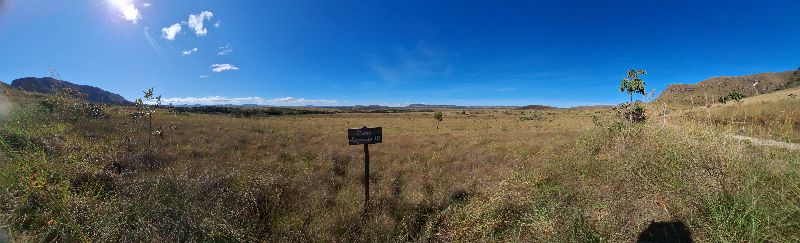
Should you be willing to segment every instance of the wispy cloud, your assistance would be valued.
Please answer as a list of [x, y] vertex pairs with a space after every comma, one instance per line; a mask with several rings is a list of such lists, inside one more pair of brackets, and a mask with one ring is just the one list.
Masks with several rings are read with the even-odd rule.
[[290, 97], [277, 98], [267, 99], [259, 97], [252, 97], [230, 98], [219, 96], [209, 96], [207, 97], [196, 97], [174, 98], [167, 98], [162, 100], [163, 103], [171, 103], [177, 105], [192, 105], [196, 104], [203, 105], [227, 105], [225, 104], [236, 105], [252, 104], [261, 105], [286, 106], [311, 105], [330, 105], [340, 103], [336, 100], [309, 99]]
[[141, 4], [143, 5], [142, 6], [146, 8], [146, 7], [150, 7], [152, 4], [149, 2], [145, 2]]
[[206, 75], [208, 74], [204, 75], [201, 75], [198, 77], [203, 78], [207, 78], [211, 75]]
[[373, 54], [369, 64], [373, 72], [386, 82], [406, 82], [429, 78], [448, 78], [453, 71], [453, 67], [445, 62], [446, 56], [444, 52], [425, 42], [418, 42], [416, 46], [412, 48], [400, 47], [395, 47], [393, 51], [393, 55], [382, 57]]
[[162, 38], [169, 40], [174, 40], [176, 36], [181, 30], [182, 29], [181, 24], [177, 23], [174, 24], [168, 27], [162, 28]]
[[135, 24], [139, 20], [141, 19], [141, 16], [133, 1], [134, 0], [112, 0], [112, 4], [120, 11], [120, 15], [122, 18]]
[[233, 48], [231, 44], [226, 44], [226, 45], [219, 47], [218, 50], [217, 54], [220, 55], [225, 55], [230, 53], [233, 52]]
[[221, 22], [222, 21], [218, 20], [214, 23], [214, 27], [217, 28], [219, 28], [221, 26]]
[[182, 55], [185, 56], [191, 55], [199, 50], [198, 48], [191, 48], [193, 49], [184, 50], [182, 51]]
[[187, 24], [191, 29], [193, 29], [197, 36], [204, 36], [207, 34], [207, 30], [204, 26], [204, 22], [205, 20], [209, 20], [213, 17], [213, 13], [209, 11], [204, 11], [197, 15], [191, 14], [188, 19]]
[[220, 72], [232, 70], [238, 70], [239, 68], [234, 66], [230, 64], [213, 64], [211, 65], [213, 73], [214, 72]]
[[158, 56], [163, 59], [166, 57], [158, 44], [150, 34], [149, 27], [145, 27], [144, 34], [146, 39]]

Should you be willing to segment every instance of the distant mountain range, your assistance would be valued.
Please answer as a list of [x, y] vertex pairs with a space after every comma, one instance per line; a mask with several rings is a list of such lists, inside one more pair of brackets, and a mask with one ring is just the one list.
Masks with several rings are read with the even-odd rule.
[[117, 94], [109, 92], [99, 88], [87, 85], [80, 85], [65, 81], [49, 77], [39, 78], [29, 77], [12, 80], [11, 87], [29, 92], [33, 92], [51, 94], [55, 93], [65, 88], [71, 88], [87, 95], [87, 100], [93, 102], [112, 104], [121, 104], [125, 105], [133, 103], [121, 96]]
[[559, 108], [550, 106], [542, 105], [525, 105], [527, 106], [518, 107], [515, 109], [532, 110], [548, 110], [561, 109]]
[[[727, 95], [735, 91], [750, 96], [772, 92], [778, 90], [795, 87], [800, 87], [800, 67], [795, 71], [764, 73], [751, 75], [714, 77], [695, 84], [671, 84], [652, 102], [659, 103], [663, 102], [672, 104], [697, 105], [716, 102], [719, 97]], [[121, 96], [93, 86], [75, 84], [70, 82], [49, 77], [39, 78], [27, 77], [13, 80], [10, 85], [0, 81], [0, 87], [9, 86], [13, 88], [30, 92], [53, 94], [64, 88], [71, 88], [87, 95], [87, 100], [100, 103], [129, 105], [133, 103]], [[411, 104], [404, 107], [394, 107], [374, 105], [366, 106], [312, 106], [319, 108], [325, 108], [377, 110], [395, 108], [433, 109], [524, 109], [539, 110], [560, 109], [555, 107], [539, 105], [517, 106], [472, 106], [421, 104]], [[220, 106], [230, 106], [259, 107], [259, 105], [216, 105]], [[589, 108], [600, 108], [598, 107], [573, 107], [574, 109]], [[202, 105], [181, 105], [187, 107], [200, 106]]]
[[511, 109], [519, 107], [517, 106], [470, 106], [450, 105], [446, 105], [424, 104], [411, 104], [406, 106], [406, 108], [410, 108], [433, 109]]

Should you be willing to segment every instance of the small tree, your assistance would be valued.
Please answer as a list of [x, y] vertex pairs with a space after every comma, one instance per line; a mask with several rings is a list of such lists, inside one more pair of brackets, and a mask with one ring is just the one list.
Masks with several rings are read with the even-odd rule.
[[437, 120], [437, 125], [436, 127], [438, 130], [439, 126], [439, 122], [443, 121], [443, 113], [440, 111], [436, 111], [434, 114], [434, 119]]
[[151, 142], [151, 138], [153, 134], [152, 125], [152, 117], [155, 112], [156, 107], [160, 106], [161, 102], [161, 95], [154, 97], [153, 87], [143, 92], [144, 94], [144, 101], [141, 97], [136, 99], [135, 104], [140, 111], [133, 117], [144, 116], [148, 116], [148, 153], [152, 155]]
[[634, 93], [639, 93], [637, 94], [645, 95], [645, 81], [638, 76], [643, 76], [647, 74], [645, 70], [639, 70], [629, 69], [627, 72], [627, 77], [622, 80], [620, 88], [620, 92], [627, 92], [630, 97], [631, 104], [633, 101], [632, 97]]
[[647, 74], [646, 70], [639, 70], [629, 69], [625, 78], [621, 81], [620, 92], [628, 93], [629, 95], [630, 102], [622, 106], [623, 115], [631, 122], [641, 122], [646, 119], [645, 112], [645, 108], [642, 106], [633, 102], [632, 94], [637, 94], [646, 95], [645, 86], [645, 81], [639, 77]]

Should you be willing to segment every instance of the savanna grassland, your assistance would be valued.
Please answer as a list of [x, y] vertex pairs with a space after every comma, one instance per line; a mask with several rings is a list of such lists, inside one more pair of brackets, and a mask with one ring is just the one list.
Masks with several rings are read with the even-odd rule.
[[[0, 221], [10, 237], [18, 241], [117, 242], [144, 241], [291, 241], [352, 242], [449, 241], [458, 242], [491, 241], [602, 242], [634, 241], [652, 222], [681, 222], [695, 241], [755, 241], [800, 242], [800, 152], [779, 148], [755, 146], [729, 138], [729, 127], [676, 110], [664, 116], [653, 114], [645, 124], [620, 123], [611, 109], [493, 110], [443, 110], [443, 122], [436, 121], [432, 112], [376, 113], [333, 112], [329, 114], [284, 115], [242, 118], [211, 114], [179, 113], [161, 106], [151, 117], [156, 134], [150, 133], [148, 117], [133, 118], [134, 107], [108, 106], [86, 109], [80, 100], [66, 99], [50, 105], [39, 102], [53, 97], [25, 98], [24, 92], [14, 91], [7, 102], [14, 103], [0, 125], [0, 210]], [[383, 126], [383, 143], [370, 146], [371, 212], [363, 215], [363, 175], [362, 146], [347, 146], [347, 127]]]

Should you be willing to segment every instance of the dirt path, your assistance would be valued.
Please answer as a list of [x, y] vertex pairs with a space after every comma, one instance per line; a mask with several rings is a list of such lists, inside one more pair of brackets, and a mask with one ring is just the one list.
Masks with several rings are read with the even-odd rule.
[[800, 144], [791, 143], [783, 142], [772, 140], [755, 138], [738, 135], [730, 135], [730, 137], [740, 141], [749, 141], [751, 144], [761, 146], [767, 146], [785, 148], [791, 150], [800, 150]]

